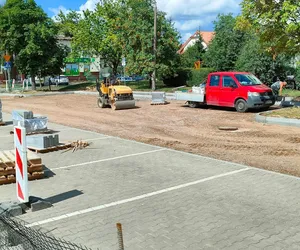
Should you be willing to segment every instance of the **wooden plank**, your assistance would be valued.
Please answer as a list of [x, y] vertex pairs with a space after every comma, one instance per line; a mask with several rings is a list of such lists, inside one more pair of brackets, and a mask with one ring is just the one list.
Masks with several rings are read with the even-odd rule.
[[41, 172], [43, 171], [43, 165], [33, 165], [29, 167], [28, 168], [28, 173]]
[[44, 172], [43, 171], [41, 172], [35, 172], [29, 175], [28, 174], [28, 179], [31, 180], [41, 179], [44, 178]]
[[4, 153], [0, 151], [0, 157], [2, 165], [1, 163], [0, 167], [6, 166], [5, 167], [11, 166], [9, 167], [14, 167], [15, 164], [8, 158], [7, 157]]
[[14, 163], [15, 161], [15, 155], [14, 150], [9, 150], [11, 151], [6, 150], [8, 151], [3, 151], [3, 153], [10, 161]]
[[33, 147], [28, 147], [28, 149], [36, 153], [46, 153], [60, 150], [69, 148], [71, 147], [71, 143], [65, 143], [67, 144], [63, 144], [52, 147], [46, 148], [45, 149], [41, 149]]
[[27, 158], [30, 163], [29, 165], [41, 164], [42, 162], [41, 157], [40, 157], [35, 153], [29, 150], [27, 150]]
[[14, 175], [15, 173], [15, 169], [13, 168], [8, 169], [8, 168], [4, 170], [0, 170], [0, 176]]
[[3, 161], [1, 162], [8, 163], [12, 161], [6, 157], [8, 156], [5, 156], [3, 152], [0, 151], [0, 159]]

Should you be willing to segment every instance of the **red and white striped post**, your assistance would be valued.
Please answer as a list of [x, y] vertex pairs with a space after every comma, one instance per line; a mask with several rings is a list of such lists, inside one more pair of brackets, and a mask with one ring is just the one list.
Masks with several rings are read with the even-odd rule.
[[28, 179], [27, 158], [26, 136], [26, 129], [23, 127], [18, 126], [14, 127], [14, 132], [15, 154], [15, 163], [16, 179], [17, 197], [19, 201], [25, 203], [29, 201], [28, 188]]

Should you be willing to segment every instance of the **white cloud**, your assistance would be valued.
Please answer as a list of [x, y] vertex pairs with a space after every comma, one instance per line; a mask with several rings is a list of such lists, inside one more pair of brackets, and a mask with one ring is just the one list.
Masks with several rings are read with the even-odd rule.
[[94, 10], [96, 6], [96, 4], [100, 2], [99, 0], [87, 0], [87, 2], [85, 4], [81, 5], [79, 9], [81, 10], [79, 11], [83, 11], [88, 9], [89, 10]]
[[[212, 31], [213, 29], [212, 21], [214, 21], [219, 13], [229, 13], [238, 14], [240, 10], [240, 5], [241, 0], [200, 0], [157, 0], [157, 5], [159, 10], [163, 11], [168, 14], [166, 15], [174, 21], [175, 28], [179, 31], [182, 37], [182, 42], [186, 40], [193, 33], [200, 28], [201, 30]], [[85, 10], [94, 10], [97, 4], [101, 0], [88, 0], [80, 6], [78, 11], [81, 12]], [[65, 7], [61, 6], [55, 9], [48, 9], [56, 15], [58, 14], [60, 10], [67, 14], [68, 11]], [[4, 0], [0, 0], [0, 2]]]
[[235, 14], [239, 13], [240, 9], [239, 3], [240, 5], [241, 0], [217, 0], [213, 1], [209, 0], [187, 0], [183, 1], [175, 0], [157, 0], [158, 9], [164, 11], [167, 15], [170, 18], [174, 21], [174, 25], [181, 34], [183, 42], [189, 37], [189, 34], [193, 34], [196, 30], [200, 29], [209, 31], [213, 29], [212, 23], [216, 18], [219, 13], [231, 13]]
[[60, 12], [61, 11], [65, 14], [66, 14], [71, 11], [67, 9], [63, 6], [59, 6], [58, 8], [49, 8], [49, 12], [50, 11], [55, 15], [53, 16], [57, 16]]

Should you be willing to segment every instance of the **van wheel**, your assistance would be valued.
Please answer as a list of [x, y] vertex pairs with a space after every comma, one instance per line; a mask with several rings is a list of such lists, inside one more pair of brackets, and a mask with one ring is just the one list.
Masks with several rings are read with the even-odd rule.
[[188, 102], [189, 107], [194, 108], [195, 108], [199, 107], [199, 103], [191, 101]]
[[240, 99], [236, 101], [235, 106], [237, 112], [246, 112], [248, 110], [248, 106], [246, 101], [242, 99]]

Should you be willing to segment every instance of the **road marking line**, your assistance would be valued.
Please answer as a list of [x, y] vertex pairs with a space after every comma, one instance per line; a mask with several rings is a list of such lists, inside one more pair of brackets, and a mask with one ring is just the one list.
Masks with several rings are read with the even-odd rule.
[[227, 176], [232, 175], [249, 170], [250, 168], [244, 168], [242, 169], [233, 171], [213, 176], [202, 179], [195, 181], [179, 185], [164, 189], [153, 192], [122, 200], [101, 205], [94, 207], [73, 212], [63, 215], [36, 222], [26, 225], [28, 227], [38, 226], [41, 225], [60, 220], [92, 212], [101, 210], [107, 208], [112, 207], [123, 204], [139, 200], [154, 196], [165, 193], [184, 188], [195, 185], [212, 180]]
[[155, 150], [149, 151], [139, 153], [131, 154], [120, 156], [104, 159], [92, 161], [90, 162], [81, 163], [67, 166], [62, 167], [54, 168], [47, 170], [45, 170], [45, 172], [49, 171], [65, 169], [87, 165], [93, 164], [96, 163], [110, 161], [125, 158], [147, 154], [163, 151], [168, 150], [166, 149], [159, 149]]
[[83, 140], [86, 141], [93, 141], [105, 139], [112, 138], [112, 136], [106, 136], [97, 138], [89, 139]]

